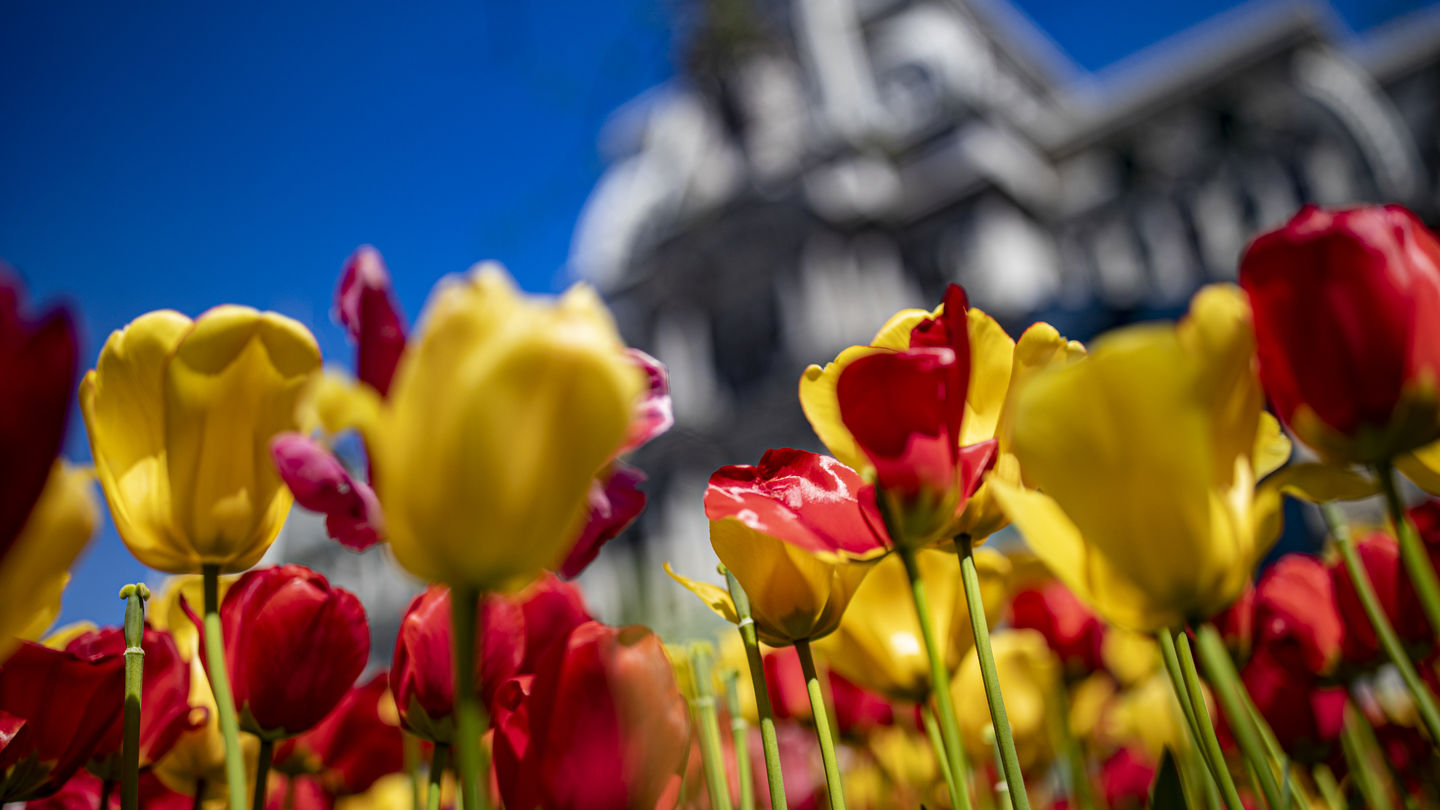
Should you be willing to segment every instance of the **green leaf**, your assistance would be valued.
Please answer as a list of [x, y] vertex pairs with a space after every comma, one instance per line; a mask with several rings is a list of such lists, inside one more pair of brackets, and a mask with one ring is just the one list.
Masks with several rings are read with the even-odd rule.
[[1172, 752], [1167, 747], [1150, 790], [1150, 807], [1154, 810], [1188, 810], [1181, 783], [1179, 772]]

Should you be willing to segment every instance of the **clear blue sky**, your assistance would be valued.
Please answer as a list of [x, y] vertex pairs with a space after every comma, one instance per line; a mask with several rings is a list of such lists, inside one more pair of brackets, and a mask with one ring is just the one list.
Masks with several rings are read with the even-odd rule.
[[[602, 168], [595, 146], [599, 126], [614, 107], [665, 80], [673, 70], [669, 7], [656, 0], [425, 3], [398, 12], [391, 4], [250, 4], [243, 7], [173, 2], [75, 5], [37, 1], [0, 4], [0, 256], [19, 269], [39, 300], [69, 299], [81, 311], [88, 368], [106, 334], [144, 311], [168, 306], [192, 315], [227, 300], [285, 312], [309, 325], [330, 360], [347, 360], [350, 352], [329, 317], [332, 288], [342, 261], [355, 246], [369, 241], [384, 252], [412, 319], [434, 279], [484, 258], [500, 259], [532, 290], [555, 288], [579, 208]], [[1085, 69], [1098, 69], [1236, 3], [1020, 0], [1019, 4]], [[62, 618], [119, 619], [118, 586], [147, 577], [107, 524], [76, 571]], [[1416, 6], [1417, 2], [1343, 0], [1337, 7], [1354, 28], [1363, 29]], [[89, 458], [78, 417], [70, 426], [68, 455]]]

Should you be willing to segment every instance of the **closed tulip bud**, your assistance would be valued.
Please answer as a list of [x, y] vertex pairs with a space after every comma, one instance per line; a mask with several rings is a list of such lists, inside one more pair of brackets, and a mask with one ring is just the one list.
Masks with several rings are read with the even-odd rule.
[[242, 729], [268, 740], [277, 740], [310, 730], [344, 698], [362, 671], [369, 656], [369, 626], [359, 599], [346, 590], [332, 587], [323, 576], [301, 565], [283, 565], [245, 573], [228, 591], [220, 607], [226, 660]]
[[[777, 647], [826, 636], [837, 628], [850, 600], [869, 570], [886, 552], [883, 526], [873, 501], [861, 500], [862, 481], [857, 473], [832, 458], [794, 449], [767, 450], [759, 465], [725, 466], [712, 475], [704, 499], [713, 550], [747, 593], [760, 640]], [[670, 575], [695, 593], [723, 618], [736, 623], [740, 620], [726, 590], [679, 576], [672, 571]]]
[[[861, 686], [897, 701], [921, 703], [931, 694], [929, 661], [904, 566], [898, 555], [890, 555], [879, 562], [859, 586], [837, 631], [818, 642], [816, 648], [835, 672]], [[952, 672], [974, 645], [966, 602], [960, 582], [958, 561], [952, 553], [926, 549], [917, 552], [916, 563], [930, 599], [931, 623], [937, 638], [944, 641], [946, 670]], [[1007, 594], [1006, 581], [1010, 563], [1001, 555], [985, 548], [974, 553], [986, 615], [991, 621], [998, 619]], [[805, 700], [804, 679], [797, 673], [789, 677]]]
[[[1021, 489], [999, 480], [990, 482], [1032, 549], [1083, 600], [1107, 622], [1148, 634], [1214, 615], [1236, 600], [1280, 531], [1281, 492], [1317, 499], [1361, 496], [1371, 491], [1369, 481], [1327, 465], [1295, 464], [1271, 475], [1288, 457], [1289, 445], [1273, 419], [1263, 412], [1247, 304], [1237, 288], [1216, 285], [1199, 291], [1186, 318], [1176, 325], [1144, 324], [1114, 331], [1097, 341], [1087, 360], [1035, 376], [1018, 394], [1015, 447], [1020, 463], [1039, 491]], [[1166, 537], [1162, 544], [1144, 539]]]
[[387, 686], [387, 676], [382, 673], [349, 691], [332, 712], [312, 729], [277, 746], [275, 753], [275, 768], [280, 774], [313, 776], [331, 799], [365, 793], [382, 777], [402, 771], [404, 767], [403, 741], [396, 708]]
[[406, 345], [406, 332], [401, 312], [395, 299], [389, 273], [379, 252], [373, 247], [366, 245], [356, 250], [346, 261], [336, 295], [336, 316], [357, 346], [356, 370], [360, 381], [369, 385], [381, 396], [387, 395], [397, 365]]
[[1083, 677], [1103, 666], [1102, 652], [1106, 626], [1062, 582], [1052, 580], [1015, 594], [1010, 605], [1011, 625], [1018, 629], [1031, 629], [1041, 633], [1061, 661], [1068, 675], [1075, 677]]
[[1149, 758], [1143, 751], [1127, 746], [1113, 754], [1100, 766], [1100, 789], [1107, 806], [1119, 810], [1131, 809], [1138, 810], [1149, 806], [1149, 800], [1157, 769], [1157, 763]]
[[171, 310], [145, 314], [109, 337], [94, 368], [83, 379], [79, 393], [96, 468], [120, 537], [143, 564], [170, 573], [198, 573], [206, 565], [224, 572], [242, 571], [254, 565], [272, 543], [290, 509], [291, 497], [270, 460], [269, 445], [275, 434], [299, 429], [295, 415], [301, 391], [320, 368], [320, 353], [313, 337], [302, 325], [284, 316], [227, 304], [210, 310], [194, 321]]
[[[995, 633], [992, 640], [995, 665], [1004, 688], [1005, 703], [1021, 767], [1024, 771], [1047, 761], [1053, 751], [1048, 726], [1050, 712], [1060, 710], [1052, 703], [1059, 693], [1060, 665], [1041, 633], [1029, 630], [1008, 630]], [[990, 726], [990, 716], [984, 711], [960, 711], [961, 734], [972, 761], [982, 762], [993, 755], [993, 738], [986, 733]], [[964, 660], [951, 685], [956, 707], [980, 707], [985, 705], [986, 697], [978, 658], [972, 654]]]
[[[659, 639], [643, 627], [614, 628], [593, 622], [575, 628], [565, 645], [550, 650], [528, 690], [522, 689], [497, 710], [495, 746], [500, 793], [508, 807], [584, 808], [594, 810], [654, 807], [661, 796], [677, 789], [690, 744], [689, 714]], [[503, 760], [515, 767], [498, 767]]]
[[[142, 704], [139, 731], [140, 768], [147, 768], [169, 752], [183, 733], [196, 729], [204, 721], [194, 713], [189, 702], [191, 687], [191, 670], [168, 633], [147, 627], [144, 631], [141, 645], [144, 650]], [[121, 658], [127, 648], [122, 630], [117, 626], [83, 632], [67, 640], [63, 649], [86, 659], [108, 657]], [[92, 758], [89, 770], [117, 782], [121, 779], [121, 727], [117, 725], [110, 736], [103, 740]]]
[[114, 735], [121, 722], [124, 673], [121, 656], [86, 657], [26, 642], [0, 668], [0, 803], [44, 796], [59, 790], [82, 765], [90, 759], [104, 740]]
[[1257, 654], [1261, 651], [1290, 668], [1317, 677], [1332, 675], [1340, 662], [1344, 643], [1345, 625], [1336, 599], [1330, 570], [1318, 558], [1303, 554], [1290, 554], [1284, 556], [1268, 569], [1256, 587], [1254, 614]]
[[36, 640], [53, 622], [60, 611], [62, 593], [69, 579], [68, 570], [93, 535], [98, 519], [98, 506], [93, 491], [93, 475], [88, 471], [58, 461], [52, 467], [44, 490], [0, 564], [0, 593], [7, 594], [0, 612], [0, 661], [22, 640]]
[[[977, 463], [987, 440], [996, 439], [994, 467], [988, 475], [1021, 484], [1024, 474], [1012, 451], [1014, 391], [1040, 369], [1072, 362], [1085, 354], [1081, 344], [1063, 339], [1049, 324], [1036, 323], [1013, 341], [991, 316], [968, 306], [961, 288], [953, 286], [947, 290], [944, 304], [933, 312], [909, 308], [898, 313], [878, 331], [870, 345], [849, 347], [827, 366], [808, 366], [800, 382], [800, 400], [806, 416], [819, 438], [837, 459], [857, 470], [870, 469], [873, 459], [858, 441], [863, 435], [873, 449], [889, 457], [871, 438], [883, 438], [871, 430], [899, 424], [899, 408], [905, 408], [907, 423], [919, 428], [924, 421], [913, 413], [922, 406], [949, 413], [958, 423], [957, 449], [937, 448], [953, 456], [955, 451]], [[852, 418], [861, 419], [856, 434], [843, 418], [838, 392], [839, 380], [852, 364], [871, 355], [900, 354], [942, 346], [954, 353], [956, 364], [947, 368], [958, 371], [958, 364], [968, 364], [968, 382], [963, 390], [947, 391], [941, 402], [932, 394], [895, 405], [876, 396], [863, 385], [851, 393]], [[943, 530], [979, 541], [1008, 524], [1009, 519], [982, 481], [957, 515], [937, 515], [948, 524]], [[931, 365], [927, 359], [877, 361], [883, 367], [872, 371], [922, 382], [926, 376], [914, 367]], [[958, 485], [963, 489], [970, 488], [970, 472], [937, 462], [934, 486]], [[873, 404], [873, 420], [854, 412], [868, 403]], [[927, 443], [917, 440], [907, 452], [918, 454]], [[936, 435], [942, 428], [918, 429], [919, 435]], [[957, 491], [944, 500], [963, 500]], [[963, 405], [963, 420], [954, 410]]]
[[623, 445], [645, 380], [626, 354], [611, 317], [592, 289], [578, 284], [553, 303], [522, 296], [502, 270], [491, 266], [440, 282], [398, 366], [387, 398], [359, 411], [372, 414], [360, 427], [367, 441], [391, 547], [399, 564], [423, 579], [487, 590], [510, 590], [561, 564], [585, 525], [591, 481]]
[[1238, 275], [1254, 309], [1261, 379], [1280, 416], [1301, 440], [1332, 460], [1378, 463], [1440, 439], [1440, 242], [1411, 212], [1394, 205], [1330, 211], [1307, 205], [1282, 227], [1259, 237], [1246, 249]]
[[[404, 728], [424, 739], [447, 744], [454, 741], [454, 688], [451, 591], [444, 586], [432, 585], [412, 601], [402, 621], [390, 674], [390, 685]], [[517, 674], [524, 655], [524, 616], [518, 605], [494, 595], [482, 598], [477, 621], [477, 666], [475, 682], [484, 703], [490, 703], [500, 685]]]
[[522, 616], [524, 652], [518, 672], [535, 673], [542, 658], [553, 646], [564, 643], [575, 628], [593, 619], [589, 612], [580, 589], [573, 584], [565, 582], [553, 574], [545, 573], [523, 590], [513, 595], [495, 597], [519, 608]]

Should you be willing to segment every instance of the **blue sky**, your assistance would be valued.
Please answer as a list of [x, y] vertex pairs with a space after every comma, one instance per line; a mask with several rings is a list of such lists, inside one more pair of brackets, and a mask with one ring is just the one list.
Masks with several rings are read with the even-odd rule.
[[[506, 263], [529, 290], [553, 289], [559, 281], [575, 217], [603, 167], [594, 144], [607, 113], [672, 74], [671, 6], [652, 0], [426, 3], [398, 11], [389, 3], [221, 5], [188, 3], [88, 4], [83, 15], [67, 5], [34, 1], [0, 6], [0, 256], [19, 269], [39, 301], [69, 300], [81, 312], [88, 368], [106, 334], [145, 311], [168, 306], [192, 315], [226, 300], [281, 311], [309, 325], [329, 359], [348, 359], [350, 352], [329, 316], [332, 289], [342, 261], [357, 244], [373, 243], [385, 254], [412, 319], [435, 278], [489, 257]], [[1084, 69], [1096, 70], [1237, 3], [1019, 0], [1023, 9]], [[63, 618], [119, 619], [118, 587], [146, 576], [107, 524], [76, 571]], [[1413, 2], [1345, 0], [1336, 7], [1353, 27], [1361, 30], [1421, 4]], [[67, 454], [89, 458], [79, 418], [71, 424]]]

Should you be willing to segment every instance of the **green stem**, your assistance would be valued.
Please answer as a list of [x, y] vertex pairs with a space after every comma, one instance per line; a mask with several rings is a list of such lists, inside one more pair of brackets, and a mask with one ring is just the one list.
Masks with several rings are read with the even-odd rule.
[[1399, 545], [1402, 560], [1421, 603], [1422, 610], [1429, 624], [1432, 634], [1440, 634], [1440, 581], [1417, 531], [1409, 519], [1399, 496], [1393, 465], [1387, 462], [1377, 466], [1377, 473]]
[[253, 798], [253, 810], [264, 810], [268, 796], [268, 777], [273, 758], [273, 741], [268, 739], [261, 739]]
[[768, 788], [772, 810], [788, 810], [786, 800], [773, 712], [756, 630], [751, 613], [747, 595], [734, 576], [727, 570], [725, 574], [730, 595], [736, 609], [738, 621], [737, 628], [745, 648], [759, 720], [766, 767]]
[[735, 752], [740, 795], [739, 800], [741, 810], [754, 810], [754, 787], [752, 779], [748, 731], [748, 723], [742, 713], [739, 694], [739, 672], [733, 668], [727, 670], [724, 676], [728, 714], [730, 715], [732, 740]]
[[202, 567], [204, 611], [206, 669], [216, 703], [220, 730], [225, 746], [225, 771], [231, 808], [246, 807], [246, 777], [235, 706], [224, 651], [223, 631], [219, 610], [219, 565], [207, 564]]
[[431, 761], [426, 799], [427, 810], [439, 810], [443, 788], [443, 778], [449, 752], [449, 746], [437, 743], [434, 747]]
[[1348, 810], [1348, 806], [1341, 791], [1338, 783], [1329, 765], [1321, 763], [1314, 766], [1312, 773], [1312, 777], [1318, 791], [1325, 801], [1330, 810]]
[[1065, 686], [1061, 678], [1054, 678], [1053, 693], [1050, 703], [1049, 720], [1052, 727], [1052, 736], [1061, 752], [1067, 770], [1069, 794], [1080, 810], [1096, 810], [1097, 800], [1090, 783], [1084, 752], [1080, 744], [1071, 731], [1068, 718], [1069, 703]]
[[1002, 777], [995, 785], [996, 804], [999, 810], [1012, 810], [1013, 806], [1012, 792], [1008, 781], [1003, 776], [1003, 763], [1001, 753], [997, 745], [992, 726], [986, 729], [986, 740], [990, 747], [997, 770], [1002, 773]]
[[951, 768], [946, 750], [933, 707], [926, 704], [921, 706], [920, 713], [924, 729], [934, 751], [939, 768], [946, 785], [949, 795], [953, 797], [958, 795], [961, 788], [956, 782], [954, 773]]
[[1351, 775], [1366, 807], [1372, 810], [1384, 810], [1395, 806], [1391, 794], [1377, 779], [1377, 775], [1385, 767], [1378, 756], [1370, 756], [1374, 748], [1369, 724], [1352, 705], [1346, 705], [1341, 742]]
[[826, 780], [827, 793], [831, 810], [844, 810], [846, 805], [828, 717], [809, 642], [802, 640], [795, 643], [806, 684], [817, 736], [820, 745]]
[[1211, 779], [1218, 784], [1226, 806], [1232, 810], [1239, 810], [1243, 807], [1232, 775], [1227, 766], [1217, 738], [1197, 675], [1193, 675], [1193, 658], [1189, 658], [1189, 645], [1186, 639], [1184, 646], [1190, 666], [1184, 667], [1177, 651], [1176, 636], [1166, 629], [1158, 633], [1164, 664], [1187, 722], [1195, 749], [1199, 752]]
[[731, 808], [716, 704], [713, 692], [713, 677], [710, 662], [711, 652], [707, 643], [695, 643], [689, 648], [695, 698], [694, 707], [698, 722], [702, 761], [711, 807], [720, 810], [727, 810]]
[[1004, 780], [1007, 786], [1015, 810], [1030, 810], [1027, 792], [1016, 753], [1012, 730], [1008, 720], [992, 650], [987, 620], [985, 616], [978, 575], [973, 556], [973, 547], [964, 536], [956, 538], [955, 545], [960, 557], [962, 578], [975, 646], [1000, 758]]
[[1279, 770], [1282, 780], [1280, 785], [1283, 810], [1288, 810], [1293, 804], [1293, 776], [1290, 761], [1269, 723], [1261, 713], [1246, 690], [1242, 689], [1241, 694], [1251, 721], [1259, 734], [1270, 761], [1274, 763]]
[[[144, 619], [144, 602], [149, 596], [149, 589], [141, 583], [121, 588], [120, 595], [127, 602], [124, 617], [124, 635], [126, 646], [124, 654], [125, 672], [125, 694], [122, 751], [122, 785], [121, 800], [122, 810], [138, 810], [139, 749], [140, 727], [142, 707], [144, 650], [143, 645]], [[107, 808], [107, 803], [102, 801], [101, 808]]]
[[1348, 526], [1334, 504], [1323, 504], [1322, 511], [1363, 609], [1374, 629], [1381, 646], [1409, 689], [1417, 710], [1432, 740], [1440, 740], [1440, 711], [1431, 692], [1420, 677], [1378, 600], [1372, 583], [1350, 539]]
[[[484, 767], [481, 740], [486, 725], [475, 682], [477, 659], [477, 627], [480, 590], [468, 587], [453, 586], [451, 593], [456, 736], [454, 751], [461, 796], [465, 806], [474, 810], [487, 810], [489, 794], [488, 769]], [[480, 781], [485, 774], [485, 784]]]
[[[1246, 707], [1243, 689], [1223, 640], [1212, 624], [1201, 624], [1196, 630], [1200, 657], [1204, 661], [1207, 674], [1241, 751], [1253, 768], [1267, 805], [1274, 810], [1284, 808], [1284, 802], [1258, 732]], [[1182, 660], [1188, 665], [1187, 680], [1195, 671], [1187, 637], [1177, 634]], [[1195, 675], [1192, 691], [1198, 690], [1198, 675]]]
[[424, 803], [422, 781], [419, 771], [421, 759], [419, 740], [415, 735], [401, 731], [402, 746], [405, 771], [411, 781], [412, 793], [412, 810], [422, 810]]
[[950, 793], [951, 806], [957, 810], [971, 810], [969, 792], [962, 787], [968, 783], [966, 764], [964, 758], [964, 742], [961, 737], [951, 691], [951, 679], [945, 665], [945, 652], [936, 635], [926, 587], [916, 561], [915, 550], [905, 546], [899, 546], [896, 550], [901, 559], [911, 586], [911, 593], [929, 662], [931, 688], [941, 729], [944, 752], [948, 759], [948, 767], [952, 775], [953, 788]]

